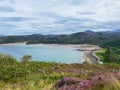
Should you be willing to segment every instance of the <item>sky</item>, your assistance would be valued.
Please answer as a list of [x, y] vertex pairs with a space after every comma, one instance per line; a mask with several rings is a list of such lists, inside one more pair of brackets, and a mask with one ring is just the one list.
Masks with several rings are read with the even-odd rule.
[[81, 32], [86, 30], [101, 31], [111, 30], [120, 29], [120, 0], [0, 0], [0, 34], [9, 35], [16, 35], [31, 34], [35, 34], [39, 33], [44, 34], [68, 34], [76, 32]]

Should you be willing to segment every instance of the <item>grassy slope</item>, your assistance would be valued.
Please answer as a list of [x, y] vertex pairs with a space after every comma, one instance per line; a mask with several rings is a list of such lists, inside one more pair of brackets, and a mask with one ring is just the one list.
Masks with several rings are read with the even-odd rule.
[[117, 64], [112, 64], [98, 65], [80, 64], [66, 64], [54, 63], [36, 62], [29, 62], [25, 64], [18, 62], [16, 64], [12, 65], [0, 65], [0, 80], [1, 78], [0, 85], [0, 90], [28, 90], [54, 90], [53, 85], [54, 87], [55, 82], [63, 77], [73, 77], [78, 78], [82, 80], [83, 79], [89, 79], [94, 76], [98, 73], [101, 72], [105, 73], [114, 72], [118, 72], [120, 68], [120, 66]]
[[[82, 80], [89, 80], [93, 77], [97, 75], [99, 73], [106, 73], [106, 74], [110, 73], [114, 73], [119, 72], [120, 68], [120, 64], [115, 64], [111, 63], [107, 64], [107, 63], [102, 65], [94, 64], [93, 65], [89, 64], [64, 64], [52, 62], [47, 63], [43, 62], [35, 62], [31, 61], [23, 62], [17, 62], [15, 58], [9, 55], [4, 55], [0, 54], [0, 90], [53, 90], [55, 89], [54, 86], [57, 81], [64, 77], [73, 77]], [[105, 88], [109, 88], [110, 85], [107, 82], [108, 86], [109, 87], [105, 87], [107, 86], [104, 84], [102, 85], [102, 89], [100, 90], [104, 90]], [[119, 80], [117, 80], [119, 88], [118, 90], [120, 89]], [[99, 86], [95, 86], [97, 89], [98, 90]], [[117, 81], [113, 81], [112, 83], [116, 82]], [[118, 87], [116, 86], [113, 84], [116, 87], [114, 88]], [[105, 90], [110, 90], [108, 89], [107, 89]], [[114, 90], [113, 88], [112, 90]]]
[[104, 61], [104, 57], [103, 56], [106, 50], [107, 49], [101, 49], [103, 50], [96, 51], [94, 54], [99, 57], [101, 61]]
[[[106, 62], [104, 63], [108, 62], [106, 57], [105, 59], [107, 49], [101, 49], [103, 50], [96, 51], [94, 54], [99, 57], [101, 61]], [[118, 48], [112, 47], [113, 54], [111, 54], [114, 55], [115, 59], [120, 60], [120, 49]], [[114, 64], [115, 62], [117, 63], [119, 62], [117, 62], [115, 60]], [[113, 59], [113, 61], [114, 61], [114, 60]], [[110, 55], [110, 56], [111, 56], [111, 55]]]

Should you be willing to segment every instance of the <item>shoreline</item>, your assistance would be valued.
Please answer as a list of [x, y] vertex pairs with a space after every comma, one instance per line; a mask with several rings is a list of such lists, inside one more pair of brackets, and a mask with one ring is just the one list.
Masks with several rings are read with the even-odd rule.
[[[83, 56], [84, 60], [90, 64], [103, 64], [102, 60], [101, 62], [99, 58], [99, 57], [94, 54], [96, 51], [84, 51], [84, 55]], [[97, 49], [97, 51], [98, 51], [98, 50]]]
[[[100, 57], [98, 57], [93, 53], [96, 51], [101, 50], [101, 48], [99, 46], [95, 45], [81, 44], [46, 44], [40, 43], [42, 44], [28, 44], [31, 45], [48, 45], [55, 46], [53, 45], [57, 46], [55, 45], [62, 46], [69, 46], [74, 48], [78, 51], [84, 52], [83, 53], [83, 57], [84, 61], [85, 61], [91, 64], [102, 64], [102, 63], [99, 58]], [[0, 44], [1, 45], [27, 45], [26, 42], [22, 42], [24, 43], [10, 43]]]
[[26, 45], [26, 42], [22, 42], [24, 43], [8, 43], [0, 44], [1, 45]]

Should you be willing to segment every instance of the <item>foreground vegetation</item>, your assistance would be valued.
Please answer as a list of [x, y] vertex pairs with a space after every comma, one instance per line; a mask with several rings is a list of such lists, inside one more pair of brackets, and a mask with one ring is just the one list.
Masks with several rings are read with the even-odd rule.
[[[100, 65], [94, 64], [96, 65], [91, 65], [86, 63], [82, 64], [64, 64], [52, 62], [36, 62], [32, 61], [31, 56], [27, 55], [26, 55], [21, 58], [21, 62], [17, 62], [17, 60], [13, 57], [10, 55], [6, 55], [0, 54], [0, 90], [57, 90], [75, 90], [72, 88], [79, 88], [78, 90], [120, 90], [120, 75], [119, 77], [120, 71], [120, 64], [110, 64], [106, 63], [106, 64]], [[108, 77], [108, 79], [104, 79], [104, 77]], [[92, 83], [92, 82], [96, 82], [97, 83]]]

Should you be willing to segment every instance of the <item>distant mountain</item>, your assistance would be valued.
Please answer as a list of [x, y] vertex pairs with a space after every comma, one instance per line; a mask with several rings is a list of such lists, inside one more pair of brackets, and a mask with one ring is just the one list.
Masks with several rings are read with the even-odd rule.
[[87, 30], [85, 32], [89, 33], [93, 33], [95, 32], [91, 30]]
[[120, 29], [116, 29], [115, 32], [120, 32]]

